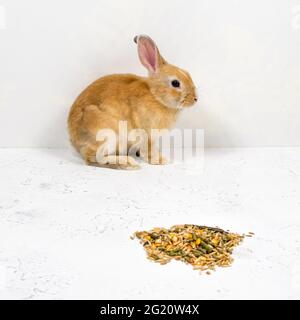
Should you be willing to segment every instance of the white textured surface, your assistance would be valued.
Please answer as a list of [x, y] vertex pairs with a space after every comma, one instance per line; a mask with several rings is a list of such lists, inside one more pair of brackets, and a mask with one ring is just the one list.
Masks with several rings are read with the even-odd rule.
[[[285, 148], [281, 149], [209, 149], [205, 151], [205, 167], [202, 175], [186, 175], [186, 165], [180, 164], [160, 167], [146, 166], [140, 171], [117, 171], [86, 166], [68, 150], [1, 149], [0, 157], [0, 298], [35, 299], [100, 298], [194, 298], [198, 299], [225, 298], [300, 298], [299, 233], [300, 191], [299, 187], [300, 167], [300, 148]], [[128, 238], [134, 231], [159, 226], [170, 226], [179, 223], [189, 223], [215, 225], [238, 232], [255, 231], [256, 237], [247, 239], [234, 253], [235, 261], [231, 268], [219, 269], [211, 275], [200, 275], [189, 267], [178, 262], [163, 266], [147, 261], [142, 246]]]

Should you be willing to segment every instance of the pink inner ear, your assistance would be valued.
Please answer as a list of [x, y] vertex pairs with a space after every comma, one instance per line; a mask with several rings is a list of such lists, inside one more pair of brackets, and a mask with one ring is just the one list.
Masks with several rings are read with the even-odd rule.
[[139, 57], [142, 63], [148, 70], [152, 72], [156, 72], [157, 70], [157, 50], [155, 45], [153, 41], [149, 38], [143, 38], [145, 37], [138, 39], [138, 51]]

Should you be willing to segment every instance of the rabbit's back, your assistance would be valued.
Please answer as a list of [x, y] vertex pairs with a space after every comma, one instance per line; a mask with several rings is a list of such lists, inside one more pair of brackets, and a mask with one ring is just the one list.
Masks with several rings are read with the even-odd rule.
[[131, 74], [116, 74], [103, 77], [97, 80], [90, 85], [78, 96], [73, 105], [69, 114], [68, 123], [70, 138], [72, 143], [77, 149], [89, 139], [95, 140], [97, 131], [103, 128], [110, 128], [114, 130], [118, 128], [119, 121], [127, 120], [129, 127], [134, 127], [134, 116], [137, 111], [139, 101], [149, 95], [149, 88], [147, 82], [141, 77]]
[[103, 102], [108, 99], [114, 99], [120, 101], [125, 98], [126, 100], [128, 96], [128, 91], [133, 89], [137, 86], [140, 87], [143, 83], [143, 78], [132, 74], [115, 74], [111, 75], [105, 76], [97, 80], [87, 87], [79, 96], [75, 102], [75, 104], [79, 104], [84, 107], [92, 104], [99, 105]]

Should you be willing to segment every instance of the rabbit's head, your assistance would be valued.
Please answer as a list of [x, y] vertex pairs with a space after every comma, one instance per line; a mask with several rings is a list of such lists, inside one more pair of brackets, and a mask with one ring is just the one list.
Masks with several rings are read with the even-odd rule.
[[196, 89], [192, 79], [188, 72], [170, 64], [161, 56], [155, 43], [149, 36], [143, 35], [139, 35], [134, 38], [134, 40], [137, 44], [138, 48], [138, 54], [141, 62], [148, 71], [149, 76], [148, 81], [151, 92], [158, 101], [167, 107], [179, 109], [192, 106], [197, 102], [197, 98]]

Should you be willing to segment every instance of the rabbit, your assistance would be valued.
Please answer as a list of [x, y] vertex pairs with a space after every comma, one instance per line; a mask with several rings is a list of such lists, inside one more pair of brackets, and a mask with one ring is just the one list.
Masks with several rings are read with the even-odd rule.
[[[135, 129], [143, 129], [149, 134], [152, 129], [169, 129], [173, 125], [182, 109], [193, 106], [197, 101], [196, 88], [189, 73], [167, 62], [161, 55], [154, 41], [147, 35], [135, 36], [134, 41], [137, 45], [139, 60], [148, 71], [148, 77], [143, 77], [131, 74], [115, 74], [102, 77], [91, 84], [78, 96], [71, 108], [68, 118], [68, 127], [71, 143], [81, 155], [87, 164], [107, 167], [117, 169], [136, 169], [141, 168], [136, 158], [126, 152], [121, 152], [116, 148], [103, 154], [101, 158], [97, 157], [97, 151], [103, 142], [96, 139], [98, 130], [109, 128], [118, 135], [119, 121], [127, 121], [128, 130]], [[151, 164], [162, 164], [166, 162], [159, 150], [155, 149], [154, 142], [148, 139], [148, 153], [141, 155], [145, 161]], [[155, 157], [150, 157], [149, 154], [155, 154]]]

